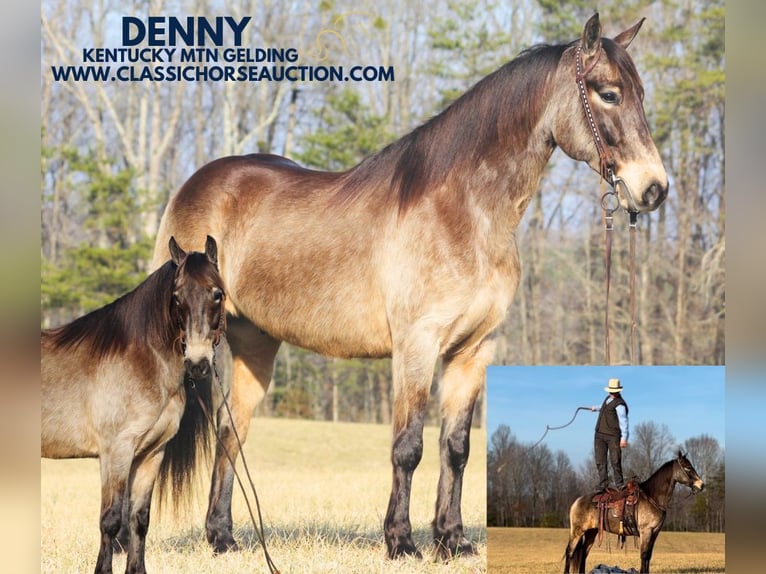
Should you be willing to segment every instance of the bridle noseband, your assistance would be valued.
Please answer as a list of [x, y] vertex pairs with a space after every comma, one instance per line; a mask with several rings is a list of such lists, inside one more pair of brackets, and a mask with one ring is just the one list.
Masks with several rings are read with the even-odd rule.
[[635, 364], [637, 354], [636, 343], [635, 299], [635, 236], [638, 208], [634, 197], [626, 183], [614, 173], [615, 161], [605, 145], [588, 100], [585, 78], [594, 68], [601, 58], [603, 48], [599, 39], [597, 54], [588, 67], [584, 68], [582, 57], [582, 45], [578, 44], [575, 52], [576, 70], [576, 81], [581, 102], [600, 159], [600, 174], [603, 180], [612, 185], [612, 190], [604, 193], [601, 198], [601, 206], [604, 212], [605, 234], [606, 295], [605, 316], [605, 356], [607, 365], [611, 364], [610, 357], [609, 326], [609, 301], [613, 220], [613, 215], [620, 207], [617, 189], [621, 186], [628, 204], [630, 235], [630, 298], [631, 320], [631, 364]]

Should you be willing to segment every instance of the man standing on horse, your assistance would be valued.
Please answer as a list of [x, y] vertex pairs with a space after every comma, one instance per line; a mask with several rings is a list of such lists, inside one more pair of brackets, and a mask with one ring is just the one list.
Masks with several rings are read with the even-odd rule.
[[628, 406], [621, 395], [622, 387], [619, 379], [614, 378], [609, 380], [608, 385], [604, 390], [609, 393], [600, 407], [591, 406], [591, 412], [600, 411], [595, 428], [594, 449], [594, 455], [599, 477], [598, 492], [604, 492], [608, 485], [607, 452], [611, 463], [615, 487], [620, 491], [624, 486], [624, 482], [622, 468], [621, 449], [626, 448], [629, 434], [628, 415]]

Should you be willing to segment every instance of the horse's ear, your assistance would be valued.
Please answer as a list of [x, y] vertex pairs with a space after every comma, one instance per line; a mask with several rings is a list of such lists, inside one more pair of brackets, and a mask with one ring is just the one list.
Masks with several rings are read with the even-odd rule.
[[601, 37], [601, 27], [597, 11], [586, 23], [583, 32], [581, 42], [583, 53], [586, 55], [591, 55], [595, 53], [599, 46]]
[[614, 37], [613, 40], [618, 44], [626, 50], [630, 44], [633, 40], [637, 34], [642, 25], [646, 18], [643, 18], [633, 26]]
[[186, 252], [180, 247], [172, 235], [169, 241], [169, 248], [172, 260], [175, 264], [180, 266], [186, 256]]
[[217, 245], [215, 240], [212, 236], [208, 235], [206, 241], [205, 250], [208, 260], [212, 263], [217, 267], [218, 262]]

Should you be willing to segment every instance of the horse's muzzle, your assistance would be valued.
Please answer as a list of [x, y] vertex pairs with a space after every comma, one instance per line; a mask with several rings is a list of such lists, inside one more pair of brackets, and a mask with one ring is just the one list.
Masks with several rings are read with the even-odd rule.
[[692, 484], [691, 489], [694, 494], [697, 494], [703, 491], [705, 486], [703, 481], [701, 480], [700, 480]]
[[206, 358], [202, 358], [201, 360], [194, 362], [189, 359], [185, 359], [184, 364], [186, 374], [193, 379], [198, 380], [207, 377], [210, 373], [210, 361]]

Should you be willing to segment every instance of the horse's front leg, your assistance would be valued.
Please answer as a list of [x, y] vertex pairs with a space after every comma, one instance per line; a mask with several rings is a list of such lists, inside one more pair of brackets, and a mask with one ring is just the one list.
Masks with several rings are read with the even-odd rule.
[[[231, 368], [230, 408], [233, 420], [228, 415], [229, 409], [222, 407], [218, 415], [218, 434], [206, 522], [206, 535], [216, 554], [238, 549], [233, 533], [233, 523], [231, 509], [234, 479], [234, 471], [229, 459], [235, 461], [246, 438], [255, 406], [262, 400], [272, 377], [274, 361], [280, 342], [266, 335], [246, 319], [228, 317], [227, 338], [233, 357]], [[221, 376], [228, 378], [222, 371]]]
[[493, 357], [494, 341], [486, 340], [475, 348], [457, 353], [445, 359], [445, 368], [440, 387], [442, 421], [440, 439], [440, 472], [435, 517], [432, 524], [434, 541], [438, 555], [445, 559], [461, 554], [474, 553], [473, 545], [464, 535], [461, 506], [463, 474], [470, 452], [470, 432], [474, 407], [478, 394], [484, 386], [486, 377], [486, 367]]
[[438, 356], [438, 347], [435, 341], [418, 333], [412, 333], [409, 337], [394, 346], [392, 357], [393, 387], [393, 442], [391, 458], [393, 469], [393, 483], [384, 525], [384, 534], [390, 559], [408, 555], [421, 556], [413, 541], [409, 510], [412, 476], [421, 459], [423, 450], [423, 429], [426, 405], [429, 395], [435, 363]]
[[[129, 529], [130, 533], [127, 551], [126, 574], [145, 574], [145, 543], [149, 525], [151, 500], [154, 486], [164, 455], [164, 447], [151, 453], [136, 463], [130, 480], [129, 515]], [[174, 495], [180, 496], [181, 492]]]
[[652, 557], [654, 544], [659, 533], [659, 530], [644, 529], [646, 530], [640, 532], [640, 549], [641, 567], [640, 572], [643, 574], [648, 574], [650, 571], [650, 562]]
[[95, 574], [112, 574], [113, 545], [122, 521], [122, 514], [123, 502], [128, 495], [127, 489], [132, 453], [123, 448], [124, 453], [117, 449], [103, 451], [99, 454], [101, 475], [101, 509], [100, 522], [101, 542], [95, 570]]

